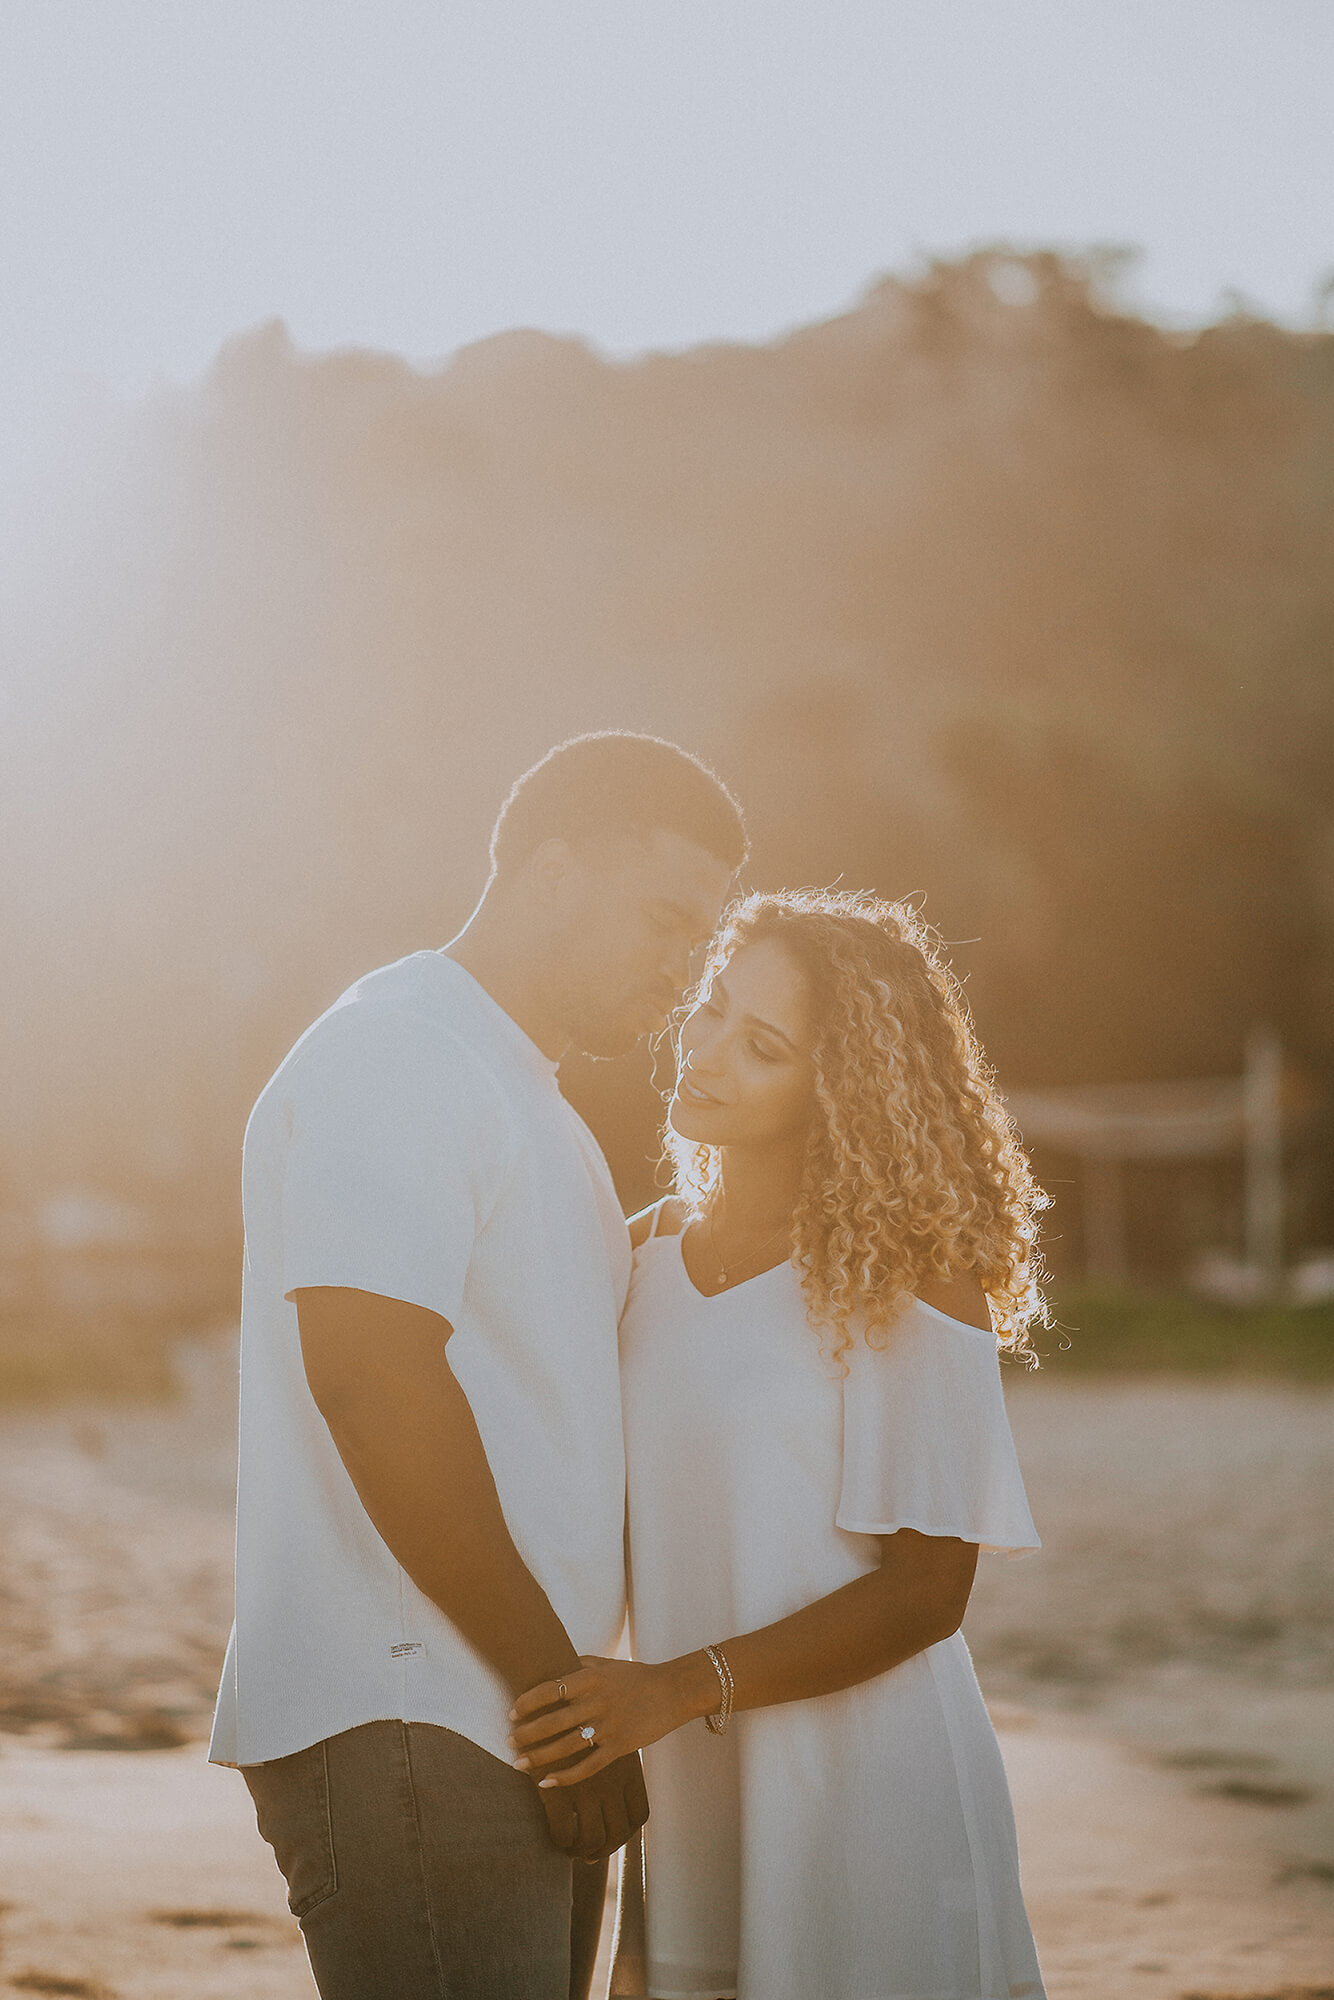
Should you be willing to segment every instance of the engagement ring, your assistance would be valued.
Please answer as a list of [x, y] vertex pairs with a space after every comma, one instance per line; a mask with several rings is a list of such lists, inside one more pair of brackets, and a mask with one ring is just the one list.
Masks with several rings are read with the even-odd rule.
[[591, 1744], [595, 1741], [595, 1728], [591, 1723], [585, 1725], [580, 1729], [579, 1734], [583, 1740]]

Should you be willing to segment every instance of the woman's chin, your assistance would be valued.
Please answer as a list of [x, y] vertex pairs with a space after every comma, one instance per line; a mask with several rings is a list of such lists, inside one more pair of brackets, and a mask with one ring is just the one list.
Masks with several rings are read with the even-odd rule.
[[707, 1116], [674, 1095], [668, 1106], [667, 1121], [673, 1130], [681, 1137], [700, 1144], [710, 1144], [717, 1143], [712, 1133], [706, 1129], [708, 1123]]

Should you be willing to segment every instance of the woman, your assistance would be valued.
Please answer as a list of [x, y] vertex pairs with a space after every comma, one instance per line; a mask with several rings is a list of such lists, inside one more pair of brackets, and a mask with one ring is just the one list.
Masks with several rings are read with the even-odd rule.
[[515, 1707], [517, 1762], [547, 1786], [571, 1783], [623, 1752], [643, 1747], [653, 1815], [645, 1832], [648, 1994], [682, 2000], [1014, 2000], [1043, 1993], [1023, 1905], [1004, 1769], [959, 1628], [980, 1550], [1037, 1547], [1000, 1395], [997, 1345], [1031, 1362], [1026, 1331], [1040, 1315], [1034, 1220], [1043, 1202], [972, 1034], [960, 994], [914, 911], [864, 896], [803, 892], [748, 897], [725, 916], [681, 1037], [668, 1137], [677, 1195], [635, 1220], [636, 1269], [622, 1326], [635, 1661], [591, 1660], [565, 1682], [532, 1689]]

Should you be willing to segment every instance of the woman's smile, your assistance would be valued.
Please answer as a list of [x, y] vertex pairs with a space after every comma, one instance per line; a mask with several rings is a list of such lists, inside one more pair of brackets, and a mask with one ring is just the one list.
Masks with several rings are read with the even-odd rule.
[[697, 993], [680, 1031], [679, 1074], [668, 1117], [675, 1131], [709, 1146], [762, 1145], [789, 1138], [806, 1128], [811, 1115], [813, 1074], [808, 1048], [811, 1036], [810, 997], [804, 972], [780, 941], [768, 938], [741, 945], [723, 964], [713, 967], [706, 987]]

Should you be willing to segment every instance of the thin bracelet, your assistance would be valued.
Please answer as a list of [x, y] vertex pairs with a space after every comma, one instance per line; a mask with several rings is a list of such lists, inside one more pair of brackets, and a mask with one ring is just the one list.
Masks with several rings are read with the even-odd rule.
[[734, 1684], [732, 1673], [721, 1648], [709, 1645], [702, 1648], [718, 1675], [722, 1696], [721, 1706], [717, 1712], [706, 1714], [704, 1720], [709, 1731], [720, 1736], [727, 1728], [733, 1708]]

